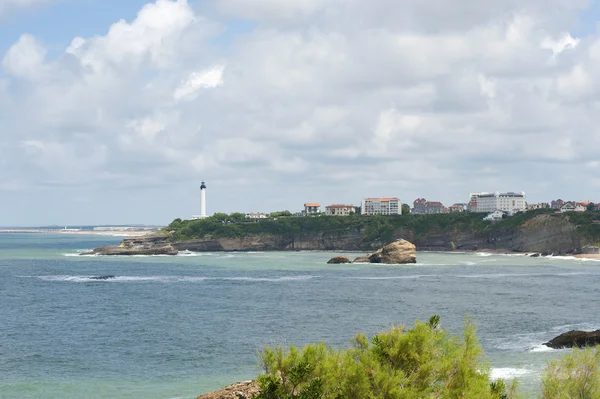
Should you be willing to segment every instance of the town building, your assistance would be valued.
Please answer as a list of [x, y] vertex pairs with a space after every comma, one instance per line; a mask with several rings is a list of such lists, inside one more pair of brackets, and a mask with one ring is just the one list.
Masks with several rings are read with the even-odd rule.
[[557, 199], [559, 200], [555, 200], [551, 201], [551, 205], [549, 206], [553, 209], [557, 209], [560, 210], [566, 202], [561, 199]]
[[455, 205], [457, 204], [447, 207], [448, 213], [451, 213], [464, 212], [466, 208], [461, 205]]
[[542, 203], [531, 204], [527, 204], [526, 208], [529, 212], [531, 210], [540, 209], [549, 208], [549, 204], [547, 203], [542, 202]]
[[246, 214], [246, 217], [250, 219], [263, 219], [267, 218], [267, 215], [263, 213], [259, 212], [251, 212]]
[[502, 220], [505, 214], [504, 212], [500, 210], [497, 210], [489, 214], [482, 219], [485, 221], [497, 221]]
[[393, 197], [389, 198], [366, 198], [362, 200], [361, 209], [361, 214], [366, 215], [402, 215], [402, 204], [399, 198]]
[[435, 214], [444, 213], [445, 207], [441, 202], [428, 201], [424, 198], [417, 198], [413, 203], [413, 207], [412, 214]]
[[563, 206], [561, 207], [559, 211], [560, 213], [569, 212], [583, 212], [587, 211], [587, 207], [585, 203], [579, 202], [572, 202], [568, 201], [570, 202], [565, 202]]
[[356, 212], [356, 207], [353, 205], [335, 204], [324, 207], [326, 208], [326, 215], [331, 216], [347, 216]]
[[500, 210], [512, 214], [517, 212], [526, 210], [526, 199], [524, 191], [520, 193], [510, 192], [503, 193], [497, 192], [493, 193], [483, 192], [470, 195], [470, 203], [474, 202], [476, 203], [475, 212], [483, 212], [488, 213]]
[[305, 203], [304, 206], [304, 215], [316, 214], [320, 212], [320, 204], [318, 203]]

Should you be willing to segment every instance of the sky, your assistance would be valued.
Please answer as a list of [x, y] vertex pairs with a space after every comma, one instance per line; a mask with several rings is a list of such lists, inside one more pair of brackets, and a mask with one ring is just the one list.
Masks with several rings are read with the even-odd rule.
[[600, 201], [600, 0], [204, 0], [0, 0], [0, 225], [164, 224], [199, 213], [199, 182], [207, 181], [207, 212], [300, 210], [305, 202], [360, 204], [362, 197], [396, 197], [411, 204], [418, 196], [448, 204], [467, 201], [470, 192], [525, 191], [530, 204], [555, 199]]

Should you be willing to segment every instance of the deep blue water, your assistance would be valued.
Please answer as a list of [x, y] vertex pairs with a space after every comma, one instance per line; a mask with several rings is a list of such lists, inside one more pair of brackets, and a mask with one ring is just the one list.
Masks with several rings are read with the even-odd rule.
[[[540, 344], [570, 328], [600, 328], [599, 294], [600, 262], [590, 261], [475, 254], [418, 254], [418, 265], [402, 266], [368, 265], [326, 265], [332, 253], [323, 252], [221, 253], [190, 254], [173, 257], [80, 257], [76, 252], [101, 245], [118, 243], [120, 239], [109, 237], [37, 234], [0, 234], [0, 398], [191, 398], [229, 383], [257, 376], [257, 352], [265, 345], [298, 345], [318, 341], [344, 347], [358, 331], [372, 335], [395, 324], [410, 324], [440, 313], [443, 327], [459, 334], [466, 314], [475, 320], [481, 341], [497, 376], [519, 375], [524, 390], [534, 390], [546, 360], [560, 355], [562, 351], [544, 351]], [[88, 277], [113, 274], [117, 278], [99, 282]]]

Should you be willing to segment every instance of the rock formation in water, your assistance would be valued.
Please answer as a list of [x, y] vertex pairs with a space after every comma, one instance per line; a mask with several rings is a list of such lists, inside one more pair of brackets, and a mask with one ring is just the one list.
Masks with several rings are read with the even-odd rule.
[[577, 347], [582, 348], [582, 347], [593, 346], [600, 344], [600, 330], [590, 331], [591, 332], [573, 330], [568, 332], [564, 333], [543, 344], [551, 348], [557, 349]]
[[385, 246], [372, 254], [368, 255], [369, 262], [372, 263], [399, 264], [405, 264], [416, 263], [416, 246], [408, 241], [400, 239]]
[[358, 257], [354, 259], [353, 263], [374, 263], [397, 264], [405, 264], [416, 263], [416, 249], [415, 245], [404, 239], [399, 239], [372, 253]]
[[344, 256], [336, 256], [332, 258], [326, 263], [331, 264], [343, 264], [352, 263], [352, 262], [348, 257]]
[[219, 390], [199, 396], [197, 399], [250, 399], [254, 397], [260, 391], [257, 381], [246, 381], [233, 384]]

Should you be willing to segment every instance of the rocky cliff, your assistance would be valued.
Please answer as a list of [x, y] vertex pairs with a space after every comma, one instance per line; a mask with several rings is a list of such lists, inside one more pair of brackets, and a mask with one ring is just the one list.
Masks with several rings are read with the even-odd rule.
[[[581, 250], [582, 246], [589, 244], [584, 236], [578, 232], [578, 227], [570, 222], [569, 218], [562, 215], [542, 214], [525, 221], [521, 226], [503, 228], [491, 226], [481, 231], [458, 231], [452, 227], [420, 235], [409, 229], [398, 229], [394, 231], [393, 240], [405, 239], [414, 243], [418, 250], [438, 251], [461, 250], [496, 250], [522, 252], [538, 252], [569, 253]], [[171, 254], [186, 250], [197, 252], [231, 251], [310, 250], [368, 251], [381, 244], [365, 240], [363, 231], [356, 229], [348, 231], [330, 233], [322, 232], [306, 232], [294, 234], [248, 234], [238, 238], [219, 238], [207, 237], [198, 239], [181, 241], [173, 240], [169, 234], [155, 234], [123, 240], [120, 246], [115, 246], [98, 248], [92, 253], [109, 255], [148, 254]]]
[[419, 250], [441, 251], [446, 250], [501, 250], [519, 252], [536, 252], [569, 253], [580, 250], [586, 243], [585, 237], [578, 233], [577, 226], [570, 222], [569, 218], [561, 215], [543, 214], [528, 220], [520, 226], [511, 228], [486, 229], [480, 232], [469, 233], [448, 231], [415, 238], [413, 241]]

